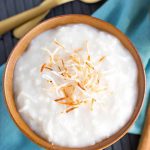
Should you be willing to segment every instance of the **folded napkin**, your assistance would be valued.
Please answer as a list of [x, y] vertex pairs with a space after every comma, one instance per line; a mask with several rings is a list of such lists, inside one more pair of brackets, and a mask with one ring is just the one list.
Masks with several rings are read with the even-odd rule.
[[[148, 99], [150, 99], [150, 0], [123, 0], [125, 1], [119, 0], [108, 0], [104, 5], [93, 14], [93, 16], [109, 22], [114, 25], [127, 35], [129, 38], [134, 44], [137, 49], [138, 50], [143, 62], [145, 68], [147, 80], [146, 94], [144, 104], [141, 112], [137, 120], [131, 129], [130, 133], [140, 134], [142, 127], [144, 121], [145, 113], [148, 103]], [[0, 139], [1, 143], [0, 145], [0, 149], [9, 150], [9, 149], [18, 150], [18, 149], [25, 150], [31, 149], [32, 150], [42, 149], [33, 143], [21, 133], [21, 132], [16, 126], [11, 119], [5, 106], [3, 97], [2, 92], [2, 76], [4, 68], [4, 65], [0, 67]]]

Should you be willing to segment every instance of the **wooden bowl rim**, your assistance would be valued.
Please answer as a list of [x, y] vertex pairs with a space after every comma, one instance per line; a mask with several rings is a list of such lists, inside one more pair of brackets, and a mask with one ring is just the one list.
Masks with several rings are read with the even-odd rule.
[[[11, 53], [8, 60], [5, 68], [3, 84], [3, 91], [6, 105], [11, 117], [20, 130], [31, 140], [40, 146], [44, 147], [48, 149], [67, 150], [90, 150], [99, 149], [97, 148], [103, 149], [109, 146], [117, 141], [126, 134], [129, 128], [130, 128], [137, 118], [142, 106], [145, 92], [145, 86], [146, 82], [145, 73], [140, 57], [136, 49], [127, 37], [118, 29], [112, 25], [111, 24], [99, 19], [90, 16], [84, 15], [74, 14], [71, 14], [67, 15], [63, 15], [51, 18], [46, 21], [45, 21], [37, 26], [24, 36], [17, 44]], [[10, 64], [14, 63], [13, 62], [12, 57], [14, 57], [15, 52], [18, 48], [18, 47], [24, 43], [24, 41], [27, 41], [29, 37], [41, 28], [48, 25], [53, 22], [58, 21], [58, 22], [63, 19], [70, 19], [77, 20], [78, 16], [82, 21], [78, 23], [82, 23], [86, 24], [84, 20], [88, 19], [92, 22], [100, 23], [99, 24], [99, 30], [101, 30], [101, 26], [102, 24], [114, 30], [112, 33], [108, 32], [110, 31], [104, 31], [111, 34], [115, 34], [116, 31], [121, 36], [122, 36], [134, 51], [135, 54], [137, 58], [137, 62], [135, 59], [136, 64], [140, 65], [140, 70], [138, 67], [138, 74], [140, 74], [142, 79], [142, 87], [142, 91], [140, 100], [136, 100], [138, 101], [135, 107], [135, 109], [132, 115], [127, 123], [118, 131], [114, 134], [108, 138], [101, 141], [93, 145], [85, 147], [78, 148], [64, 147], [56, 145], [54, 145], [39, 136], [33, 131], [32, 131], [22, 118], [18, 111], [14, 112], [16, 113], [12, 113], [12, 108], [9, 104], [9, 101], [13, 101], [15, 104], [14, 96], [11, 100], [8, 94], [10, 89], [9, 85], [8, 87], [10, 81], [13, 82], [14, 81], [9, 78], [13, 74], [14, 70], [9, 70]], [[30, 131], [27, 132], [24, 126], [23, 126], [19, 123], [22, 122], [28, 127]], [[67, 23], [67, 22], [63, 24], [74, 24], [75, 23]], [[61, 26], [62, 24], [59, 24], [54, 27]], [[19, 118], [19, 119], [14, 116], [17, 114]], [[131, 55], [133, 56], [128, 48], [127, 48]], [[89, 24], [94, 27], [93, 23]], [[117, 37], [121, 42], [124, 45], [121, 40]], [[17, 61], [13, 64], [15, 68], [15, 64]], [[13, 88], [11, 91], [12, 91], [13, 94]], [[40, 34], [39, 32], [38, 35]], [[141, 88], [141, 87], [137, 87], [140, 88]]]

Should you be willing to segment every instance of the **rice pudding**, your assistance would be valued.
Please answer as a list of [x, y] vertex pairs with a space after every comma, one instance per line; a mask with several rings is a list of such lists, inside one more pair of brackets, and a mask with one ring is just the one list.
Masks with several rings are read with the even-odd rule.
[[116, 37], [106, 32], [98, 30], [90, 26], [83, 24], [70, 24], [52, 29], [41, 34], [32, 41], [25, 53], [21, 56], [16, 65], [14, 73], [14, 95], [18, 110], [22, 117], [32, 130], [42, 137], [55, 144], [68, 147], [82, 147], [92, 145], [102, 140], [111, 136], [126, 124], [133, 112], [137, 98], [137, 67], [135, 62], [131, 55]]

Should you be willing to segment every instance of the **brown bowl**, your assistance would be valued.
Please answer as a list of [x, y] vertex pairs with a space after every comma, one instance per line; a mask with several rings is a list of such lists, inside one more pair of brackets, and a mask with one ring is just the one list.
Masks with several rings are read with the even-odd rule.
[[[135, 48], [126, 36], [120, 31], [110, 24], [98, 19], [89, 16], [81, 15], [64, 15], [66, 16], [61, 16], [50, 19], [49, 20], [42, 23], [36, 27], [32, 30], [20, 40], [12, 52], [8, 60], [5, 71], [4, 78], [4, 93], [7, 106], [11, 116], [15, 123], [26, 136], [39, 145], [48, 149], [65, 150], [78, 150], [76, 149], [85, 150], [90, 150], [101, 149], [105, 148], [109, 146], [118, 140], [124, 135], [126, 134], [128, 130], [134, 122], [136, 119], [140, 111], [142, 104], [145, 91], [145, 76], [144, 71], [141, 60]], [[34, 132], [29, 127], [22, 118], [17, 109], [16, 106], [13, 93], [13, 79], [14, 69], [17, 61], [26, 49], [30, 43], [32, 39], [33, 39], [41, 33], [50, 29], [54, 28], [58, 26], [69, 24], [73, 24], [74, 23], [82, 23], [87, 24], [101, 30], [108, 32], [113, 35], [116, 36], [129, 51], [133, 57], [137, 65], [138, 71], [138, 96], [136, 105], [134, 111], [132, 115], [126, 124], [117, 132], [108, 138], [102, 141], [90, 146], [81, 148], [73, 148], [63, 147], [56, 145], [54, 145], [39, 136]]]

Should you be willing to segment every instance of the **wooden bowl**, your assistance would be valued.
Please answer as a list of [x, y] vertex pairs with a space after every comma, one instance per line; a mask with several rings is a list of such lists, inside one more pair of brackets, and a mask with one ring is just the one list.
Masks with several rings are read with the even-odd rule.
[[[126, 134], [128, 130], [134, 122], [136, 119], [140, 111], [142, 104], [145, 91], [145, 75], [141, 60], [134, 46], [133, 45], [125, 35], [120, 31], [110, 24], [98, 19], [89, 16], [83, 15], [63, 15], [65, 16], [61, 16], [53, 18], [52, 18], [42, 23], [36, 27], [32, 30], [20, 40], [12, 52], [8, 60], [5, 71], [4, 78], [4, 93], [7, 106], [11, 116], [15, 123], [26, 136], [39, 145], [48, 149], [65, 150], [78, 150], [76, 149], [85, 150], [90, 150], [101, 149], [105, 148], [109, 146], [118, 140], [124, 135]], [[122, 43], [129, 51], [133, 57], [137, 65], [138, 71], [138, 96], [136, 105], [134, 111], [132, 115], [126, 124], [117, 132], [108, 138], [102, 141], [90, 146], [82, 148], [74, 148], [62, 147], [58, 145], [54, 145], [39, 136], [34, 132], [29, 127], [22, 118], [17, 109], [16, 106], [13, 93], [13, 77], [15, 65], [17, 61], [26, 49], [30, 43], [32, 39], [33, 39], [41, 33], [58, 26], [69, 24], [73, 24], [74, 23], [82, 23], [87, 24], [98, 29], [105, 31], [117, 37]]]

